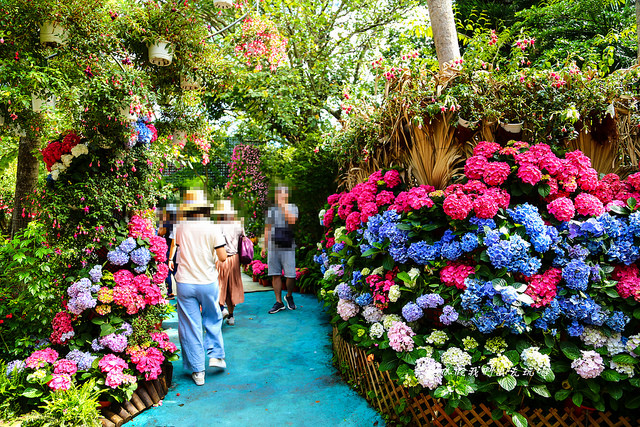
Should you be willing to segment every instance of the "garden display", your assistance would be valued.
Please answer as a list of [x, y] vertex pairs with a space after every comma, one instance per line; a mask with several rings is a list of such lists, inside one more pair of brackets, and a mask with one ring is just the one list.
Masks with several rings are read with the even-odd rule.
[[447, 410], [471, 409], [472, 403], [489, 402], [496, 410], [513, 415], [514, 422], [527, 423], [517, 411], [524, 405], [562, 406], [566, 400], [579, 407], [625, 413], [640, 407], [640, 398], [633, 393], [640, 383], [636, 376], [640, 341], [638, 330], [640, 279], [637, 261], [640, 257], [640, 212], [636, 209], [640, 194], [640, 173], [623, 180], [613, 173], [599, 178], [589, 159], [578, 150], [557, 156], [548, 145], [512, 141], [504, 146], [491, 142], [479, 142], [464, 167], [464, 180], [438, 191], [426, 184], [408, 189], [396, 169], [378, 171], [350, 191], [330, 196], [323, 221], [327, 233], [316, 258], [324, 275], [321, 294], [334, 313], [333, 322], [343, 339], [363, 349], [411, 393], [423, 392], [445, 400]]

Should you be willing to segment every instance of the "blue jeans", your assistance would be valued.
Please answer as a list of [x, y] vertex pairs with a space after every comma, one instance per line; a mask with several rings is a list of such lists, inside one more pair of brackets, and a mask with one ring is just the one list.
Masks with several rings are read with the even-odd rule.
[[205, 355], [210, 358], [218, 358], [223, 359], [225, 356], [223, 339], [221, 329], [223, 318], [218, 302], [219, 296], [219, 286], [217, 282], [205, 285], [176, 282], [178, 318], [179, 322], [178, 329], [184, 369], [189, 372], [199, 372], [205, 370]]

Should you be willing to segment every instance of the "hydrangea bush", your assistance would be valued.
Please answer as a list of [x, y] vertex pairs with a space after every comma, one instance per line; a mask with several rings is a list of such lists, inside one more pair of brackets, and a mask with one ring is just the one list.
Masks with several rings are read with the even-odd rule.
[[465, 166], [465, 180], [438, 192], [426, 185], [407, 189], [396, 170], [378, 171], [349, 192], [331, 195], [323, 218], [326, 234], [316, 258], [324, 275], [322, 296], [336, 312], [333, 321], [343, 335], [375, 356], [382, 370], [389, 370], [404, 386], [447, 400], [449, 408], [470, 408], [473, 401], [492, 402], [498, 414], [504, 410], [513, 415], [526, 399], [549, 405], [569, 399], [576, 405], [621, 411], [639, 408], [640, 398], [633, 393], [640, 383], [635, 375], [640, 353], [638, 327], [640, 291], [640, 215], [636, 202], [640, 197], [640, 172], [624, 180], [613, 174], [600, 177], [579, 150], [557, 157], [547, 145], [512, 141], [504, 147], [492, 142], [479, 142]]
[[14, 360], [7, 365], [7, 376], [25, 369], [29, 398], [45, 396], [48, 391], [68, 390], [76, 383], [82, 383], [91, 378], [96, 378], [96, 384], [108, 395], [120, 401], [129, 399], [139, 380], [154, 380], [162, 373], [162, 364], [168, 359], [174, 359], [177, 348], [157, 326], [169, 311], [168, 301], [163, 297], [160, 287], [169, 273], [166, 263], [167, 246], [164, 239], [154, 234], [151, 221], [135, 214], [128, 224], [127, 233], [107, 254], [105, 262], [83, 270], [79, 277], [71, 280], [63, 300], [63, 309], [54, 316], [49, 340], [24, 360]]

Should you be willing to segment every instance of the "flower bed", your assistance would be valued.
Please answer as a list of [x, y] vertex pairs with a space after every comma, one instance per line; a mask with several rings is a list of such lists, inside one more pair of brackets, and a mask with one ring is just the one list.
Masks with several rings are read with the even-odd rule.
[[324, 274], [322, 294], [336, 312], [333, 322], [344, 337], [380, 361], [380, 371], [387, 371], [413, 394], [426, 390], [436, 399], [445, 399], [447, 411], [471, 409], [474, 401], [485, 401], [513, 416], [515, 424], [527, 423], [517, 411], [524, 405], [554, 406], [569, 399], [577, 406], [624, 412], [640, 407], [640, 397], [632, 395], [640, 382], [635, 376], [640, 335], [636, 335], [640, 314], [636, 299], [640, 299], [640, 278], [636, 262], [640, 257], [636, 235], [640, 237], [640, 213], [637, 208], [640, 173], [622, 181], [612, 173], [600, 179], [582, 152], [572, 152], [558, 158], [547, 145], [515, 142], [505, 146], [486, 142], [478, 144], [465, 167], [465, 181], [438, 192], [425, 185], [406, 190], [397, 171], [378, 172], [348, 193], [331, 196], [324, 220], [327, 232], [322, 254], [316, 257]]

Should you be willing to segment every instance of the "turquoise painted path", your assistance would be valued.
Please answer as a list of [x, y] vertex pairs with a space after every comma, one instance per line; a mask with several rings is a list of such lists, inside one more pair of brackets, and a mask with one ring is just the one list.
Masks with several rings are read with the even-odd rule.
[[[271, 315], [267, 313], [275, 301], [273, 292], [245, 293], [245, 302], [236, 308], [236, 326], [223, 325], [227, 366], [225, 371], [218, 372], [212, 368], [207, 368], [205, 386], [197, 387], [191, 380], [190, 373], [183, 370], [181, 360], [174, 362], [173, 384], [161, 406], [149, 409], [132, 420], [126, 426], [196, 426], [200, 427], [219, 426], [383, 426], [385, 422], [376, 411], [341, 379], [331, 363], [332, 353], [329, 338], [331, 331], [327, 316], [314, 296], [293, 294], [298, 309], [294, 311], [287, 310]], [[178, 344], [177, 316], [164, 322], [172, 341]]]

